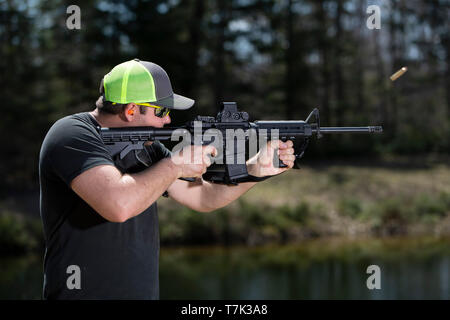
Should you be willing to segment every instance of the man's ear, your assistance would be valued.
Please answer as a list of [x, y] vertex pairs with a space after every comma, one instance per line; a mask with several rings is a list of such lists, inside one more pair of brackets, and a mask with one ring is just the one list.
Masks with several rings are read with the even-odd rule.
[[130, 103], [126, 105], [126, 106], [123, 113], [124, 120], [127, 121], [131, 122], [134, 118], [135, 115], [137, 111], [137, 105], [134, 103]]

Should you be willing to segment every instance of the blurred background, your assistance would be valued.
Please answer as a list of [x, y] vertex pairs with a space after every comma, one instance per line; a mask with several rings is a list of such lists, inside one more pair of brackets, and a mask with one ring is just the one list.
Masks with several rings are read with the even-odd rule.
[[[230, 206], [209, 214], [193, 212], [165, 198], [159, 202], [161, 241], [161, 299], [211, 299], [450, 299], [450, 31], [450, 0], [179, 0], [125, 1], [1, 0], [0, 5], [0, 93], [3, 103], [0, 130], [0, 299], [40, 299], [42, 287], [43, 234], [39, 214], [38, 156], [41, 144], [47, 131], [56, 120], [70, 114], [92, 110], [97, 99], [100, 80], [115, 65], [134, 58], [155, 62], [168, 72], [175, 92], [196, 99], [196, 105], [189, 111], [171, 113], [173, 125], [181, 124], [197, 115], [216, 115], [220, 101], [234, 101], [255, 120], [304, 120], [314, 107], [319, 107], [322, 126], [350, 126], [383, 125], [383, 135], [350, 135], [328, 136], [311, 143], [305, 155], [302, 168], [262, 182]], [[368, 290], [366, 269], [371, 263], [381, 267], [382, 290]], [[73, 3], [80, 8], [80, 29], [69, 29], [67, 23], [73, 13], [66, 10]], [[381, 20], [380, 29], [370, 29], [367, 24], [374, 12], [366, 13], [370, 5], [378, 5]], [[409, 71], [394, 82], [388, 77], [405, 65]]]

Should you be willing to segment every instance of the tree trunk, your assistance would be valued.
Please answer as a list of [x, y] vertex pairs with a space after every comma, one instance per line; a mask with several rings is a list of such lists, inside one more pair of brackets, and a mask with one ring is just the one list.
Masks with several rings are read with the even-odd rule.
[[225, 49], [224, 45], [226, 41], [226, 29], [228, 24], [229, 18], [229, 9], [227, 0], [218, 0], [218, 13], [220, 16], [220, 21], [218, 25], [217, 34], [217, 39], [215, 51], [215, 65], [214, 84], [214, 88], [215, 104], [218, 111], [220, 111], [220, 102], [222, 102], [224, 98], [224, 90], [226, 85], [227, 79], [225, 64]]
[[374, 43], [375, 53], [376, 68], [377, 72], [377, 80], [379, 84], [379, 89], [378, 96], [380, 97], [377, 106], [377, 122], [379, 122], [386, 126], [390, 123], [389, 109], [389, 100], [387, 95], [386, 80], [387, 76], [385, 72], [385, 67], [381, 52], [383, 50], [380, 46], [380, 32], [373, 32]]
[[[357, 46], [356, 50], [355, 65], [356, 97], [356, 105], [351, 110], [353, 115], [356, 113], [365, 113], [367, 112], [365, 104], [365, 80], [364, 75], [365, 71], [364, 56], [364, 48], [365, 40], [363, 34], [364, 27], [365, 23], [365, 3], [361, 0], [359, 5], [357, 9], [357, 16], [361, 17], [358, 19], [359, 28]], [[378, 33], [378, 30], [374, 31]]]
[[[391, 4], [392, 6], [390, 16], [389, 26], [390, 38], [391, 71], [393, 72], [399, 69], [400, 67], [398, 55], [397, 34], [398, 27], [396, 21], [395, 16], [398, 10], [398, 6], [396, 1], [392, 1]], [[393, 136], [395, 136], [397, 132], [397, 124], [396, 120], [398, 99], [397, 94], [395, 88], [395, 83], [394, 83], [389, 92], [390, 104], [389, 117], [390, 121], [388, 124], [391, 130], [390, 131]]]
[[341, 126], [343, 121], [342, 120], [344, 115], [345, 105], [344, 80], [341, 63], [342, 49], [342, 30], [343, 0], [337, 0], [337, 11], [335, 21], [336, 34], [335, 51], [335, 77], [336, 81], [335, 92], [337, 102], [336, 105], [335, 116], [336, 122], [336, 126]]
[[198, 66], [199, 54], [202, 37], [201, 23], [202, 23], [205, 10], [204, 0], [194, 0], [194, 6], [191, 20], [189, 28], [190, 38], [190, 46], [188, 70], [189, 70], [189, 80], [186, 84], [186, 95], [194, 97], [196, 96], [195, 88], [199, 87], [198, 86]]
[[324, 0], [317, 0], [316, 4], [317, 10], [317, 20], [319, 24], [318, 31], [318, 45], [321, 58], [322, 62], [321, 67], [322, 86], [321, 105], [321, 118], [325, 124], [329, 125], [330, 115], [330, 96], [332, 79], [331, 78], [329, 52], [330, 48], [329, 41], [327, 34], [327, 24], [326, 13], [324, 7]]
[[286, 29], [287, 47], [285, 51], [286, 81], [285, 89], [286, 105], [285, 113], [286, 119], [292, 119], [294, 109], [295, 89], [295, 81], [294, 76], [295, 60], [293, 26], [292, 0], [288, 0], [287, 7]]

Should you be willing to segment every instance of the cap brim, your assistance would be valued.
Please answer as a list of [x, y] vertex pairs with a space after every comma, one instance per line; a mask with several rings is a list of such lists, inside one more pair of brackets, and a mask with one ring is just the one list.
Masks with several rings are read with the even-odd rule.
[[177, 94], [173, 94], [172, 96], [152, 102], [150, 103], [157, 106], [166, 107], [170, 109], [181, 110], [186, 110], [192, 107], [195, 102], [194, 100]]

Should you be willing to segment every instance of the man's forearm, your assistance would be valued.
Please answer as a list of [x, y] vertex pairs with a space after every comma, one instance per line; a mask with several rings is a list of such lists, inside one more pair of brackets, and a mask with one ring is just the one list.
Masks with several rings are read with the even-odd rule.
[[[208, 182], [204, 182], [204, 187], [202, 190], [202, 203], [206, 211], [212, 211], [224, 207], [238, 198], [254, 186], [256, 185], [256, 182], [251, 182], [241, 183], [237, 185], [229, 185], [217, 184]], [[255, 166], [251, 164], [250, 159], [247, 163], [247, 167], [250, 174], [254, 174], [253, 170]]]
[[251, 182], [241, 183], [237, 185], [227, 185], [211, 183], [205, 181], [203, 185], [201, 197], [202, 199], [202, 204], [206, 211], [212, 211], [224, 207], [238, 198], [243, 194], [256, 185], [256, 182]]
[[128, 199], [126, 203], [126, 210], [128, 219], [137, 215], [146, 209], [159, 198], [178, 177], [178, 171], [174, 169], [174, 165], [168, 158], [160, 161], [155, 165], [148, 169], [135, 174], [126, 174], [121, 177], [122, 190], [126, 195], [122, 194], [123, 198]]

